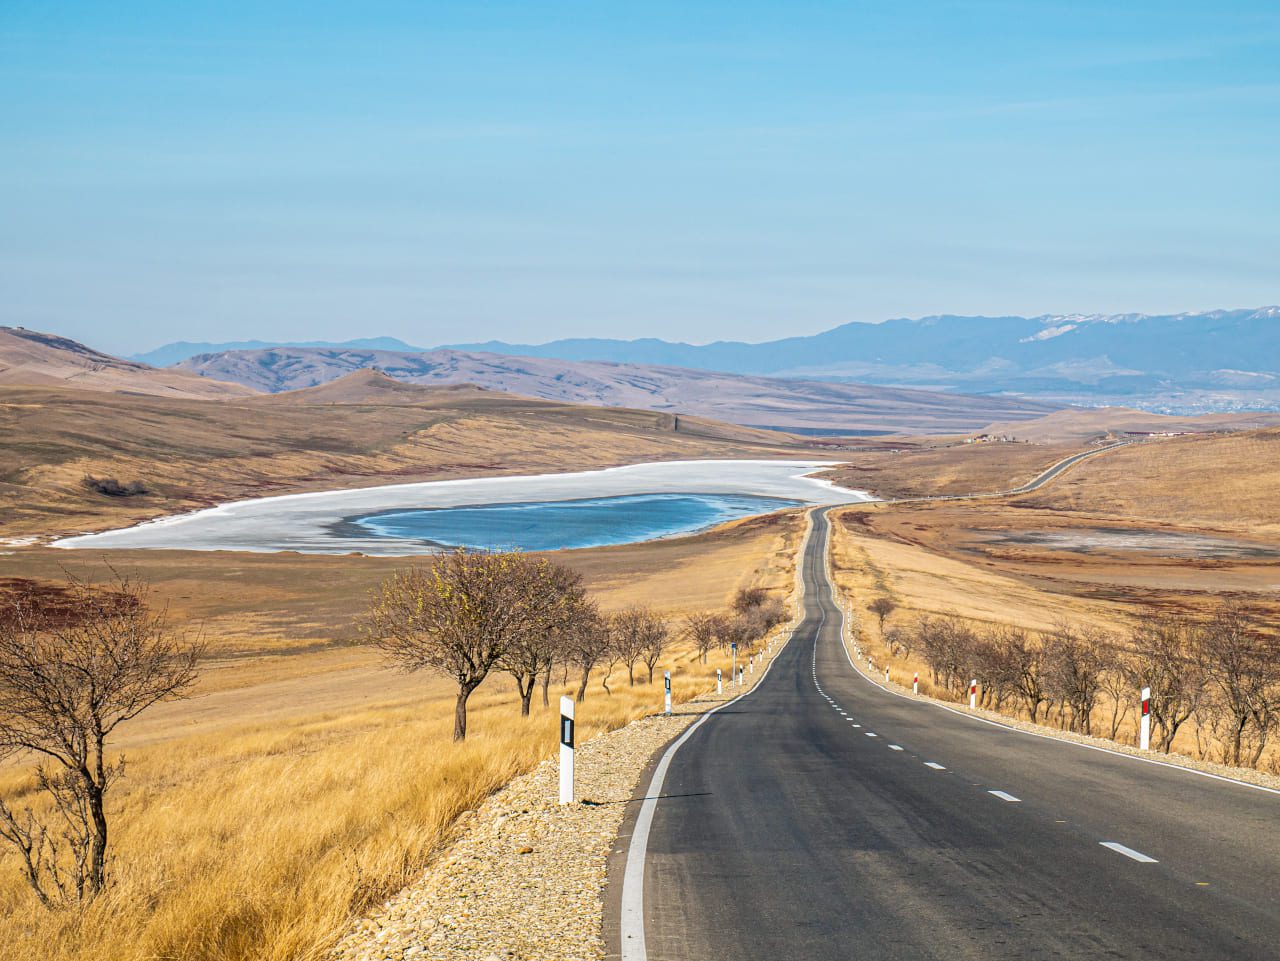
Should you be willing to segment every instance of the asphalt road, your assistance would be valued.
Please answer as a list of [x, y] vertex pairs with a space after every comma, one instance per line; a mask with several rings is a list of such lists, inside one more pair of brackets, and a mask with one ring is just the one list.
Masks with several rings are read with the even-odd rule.
[[622, 924], [611, 926], [611, 951], [629, 961], [844, 959], [1253, 959], [1280, 959], [1280, 795], [1008, 729], [882, 690], [854, 671], [839, 641], [840, 622], [823, 565], [827, 527], [820, 511], [805, 558], [806, 619], [754, 691], [697, 724], [667, 762], [662, 788], [625, 824], [621, 855], [631, 867], [626, 885], [616, 869], [610, 881]]

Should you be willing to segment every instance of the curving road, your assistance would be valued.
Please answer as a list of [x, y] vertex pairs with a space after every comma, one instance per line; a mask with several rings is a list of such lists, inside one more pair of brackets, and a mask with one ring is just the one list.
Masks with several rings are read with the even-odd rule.
[[658, 778], [628, 819], [610, 874], [610, 951], [626, 961], [677, 961], [827, 959], [1180, 959], [1245, 961], [1280, 958], [1280, 794], [1013, 730], [883, 690], [854, 671], [840, 642], [841, 618], [824, 568], [828, 523], [819, 510], [804, 556], [805, 619], [754, 691], [701, 720], [658, 761]]

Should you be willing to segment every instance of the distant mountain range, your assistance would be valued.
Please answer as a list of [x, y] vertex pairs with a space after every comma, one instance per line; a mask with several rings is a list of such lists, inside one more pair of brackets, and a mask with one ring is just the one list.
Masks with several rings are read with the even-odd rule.
[[[1118, 314], [970, 317], [949, 315], [891, 320], [876, 324], [852, 322], [822, 333], [751, 344], [727, 341], [696, 345], [658, 340], [566, 339], [536, 345], [495, 341], [449, 345], [459, 351], [576, 361], [605, 361], [767, 376], [1027, 396], [1062, 403], [1120, 403], [1173, 412], [1245, 408], [1280, 409], [1280, 307], [1162, 315]], [[170, 345], [137, 358], [150, 363], [174, 362], [197, 346], [234, 349], [226, 345]], [[419, 350], [391, 337], [326, 346], [361, 349]]]
[[170, 368], [271, 393], [317, 387], [361, 370], [376, 370], [405, 383], [437, 386], [467, 384], [545, 400], [602, 406], [640, 408], [708, 418], [751, 427], [779, 428], [804, 433], [970, 432], [995, 421], [1017, 421], [1039, 416], [1057, 407], [1017, 398], [983, 397], [876, 386], [751, 376], [672, 367], [523, 357], [445, 349], [417, 352], [338, 348], [282, 347], [201, 354]]

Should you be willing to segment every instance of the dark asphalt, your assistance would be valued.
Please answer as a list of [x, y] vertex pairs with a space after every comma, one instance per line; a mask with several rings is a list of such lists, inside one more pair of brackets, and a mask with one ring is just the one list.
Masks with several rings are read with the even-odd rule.
[[[806, 619], [754, 693], [706, 719], [674, 755], [653, 816], [644, 870], [644, 927], [650, 961], [834, 959], [1233, 959], [1280, 959], [1280, 795], [1009, 730], [886, 692], [854, 672], [839, 641], [840, 614], [832, 602], [823, 560], [828, 526], [820, 511], [805, 559]], [[1158, 861], [1143, 864], [1100, 844], [1114, 841]]]

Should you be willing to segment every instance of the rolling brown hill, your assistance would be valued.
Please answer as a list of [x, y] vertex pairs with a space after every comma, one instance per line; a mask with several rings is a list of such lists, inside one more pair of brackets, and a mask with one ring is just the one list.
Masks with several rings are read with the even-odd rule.
[[217, 398], [246, 396], [255, 392], [243, 385], [224, 382], [173, 369], [159, 369], [102, 353], [70, 339], [17, 327], [0, 327], [0, 386], [64, 386], [96, 391], [127, 392], [186, 398]]
[[399, 381], [432, 385], [465, 384], [553, 401], [677, 412], [737, 424], [810, 433], [968, 433], [996, 420], [1014, 421], [1042, 416], [1058, 407], [1011, 398], [983, 397], [907, 389], [738, 375], [672, 367], [518, 357], [443, 349], [419, 353], [372, 350], [283, 347], [200, 355], [174, 367], [272, 393], [320, 385], [362, 368], [376, 368]]
[[819, 455], [819, 451], [790, 436], [652, 411], [572, 405], [467, 388], [433, 388], [398, 384], [371, 371], [299, 398], [298, 394], [228, 398], [220, 402], [47, 387], [0, 387], [0, 531], [3, 537], [45, 536], [118, 527], [170, 513], [267, 494], [485, 475], [579, 470], [655, 460]]

